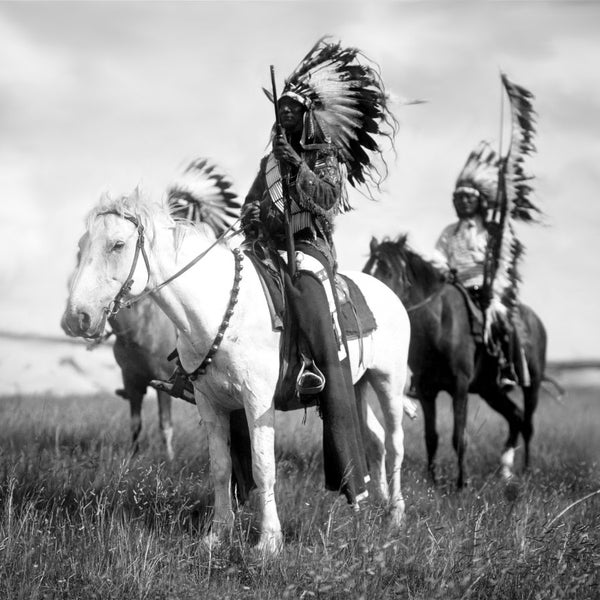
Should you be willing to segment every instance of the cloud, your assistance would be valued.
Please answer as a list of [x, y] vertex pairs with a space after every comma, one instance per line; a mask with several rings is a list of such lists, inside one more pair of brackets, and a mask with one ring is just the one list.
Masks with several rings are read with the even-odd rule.
[[[341, 265], [361, 269], [371, 235], [393, 235], [408, 230], [416, 248], [427, 251], [443, 225], [454, 218], [450, 197], [456, 176], [473, 146], [482, 138], [498, 143], [501, 69], [534, 92], [539, 115], [538, 152], [529, 163], [536, 176], [537, 195], [547, 210], [552, 228], [525, 230], [527, 276], [523, 290], [534, 307], [544, 305], [552, 339], [566, 340], [575, 327], [565, 329], [560, 295], [549, 302], [546, 295], [560, 272], [570, 288], [584, 288], [594, 264], [576, 260], [580, 248], [594, 247], [599, 225], [597, 203], [599, 142], [595, 139], [600, 93], [596, 71], [600, 47], [595, 29], [600, 7], [593, 3], [485, 2], [420, 3], [412, 2], [182, 2], [174, 3], [5, 3], [0, 6], [0, 129], [0, 197], [0, 237], [10, 250], [2, 259], [3, 280], [13, 284], [0, 307], [13, 325], [19, 313], [28, 326], [56, 328], [84, 216], [104, 189], [125, 193], [141, 182], [150, 193], [160, 194], [178, 168], [197, 156], [210, 156], [230, 172], [241, 195], [248, 189], [266, 145], [273, 112], [260, 87], [269, 85], [268, 64], [275, 64], [279, 85], [319, 36], [328, 33], [360, 48], [380, 65], [387, 88], [400, 97], [428, 99], [427, 105], [395, 107], [402, 128], [397, 139], [398, 161], [390, 157], [392, 171], [377, 204], [358, 197], [355, 212], [340, 218], [335, 231]], [[580, 296], [581, 314], [589, 315], [592, 295]], [[596, 352], [587, 338], [578, 350], [583, 354]], [[43, 306], [30, 301], [44, 296]]]

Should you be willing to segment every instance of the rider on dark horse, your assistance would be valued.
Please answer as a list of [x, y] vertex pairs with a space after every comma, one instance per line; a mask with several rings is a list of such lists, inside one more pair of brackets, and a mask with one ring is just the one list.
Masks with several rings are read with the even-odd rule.
[[[488, 221], [491, 206], [495, 201], [498, 177], [499, 156], [486, 142], [482, 142], [471, 154], [457, 180], [453, 196], [453, 204], [459, 220], [445, 227], [436, 243], [434, 261], [441, 270], [446, 273], [447, 279], [464, 287], [481, 311], [488, 311], [492, 318], [484, 335], [488, 351], [498, 357], [499, 383], [502, 387], [510, 389], [518, 383], [517, 372], [522, 373], [524, 360], [515, 370], [515, 359], [521, 360], [521, 342], [517, 327], [505, 301], [515, 283], [511, 274], [511, 263], [509, 257], [501, 255], [492, 287], [485, 284], [484, 279], [490, 241], [494, 225]], [[515, 244], [511, 226], [507, 227], [504, 234], [504, 247], [509, 248]]]
[[[349, 209], [345, 180], [356, 186], [372, 178], [374, 169], [368, 154], [382, 153], [371, 134], [393, 135], [396, 124], [388, 109], [386, 94], [376, 68], [366, 62], [359, 50], [320, 40], [287, 79], [281, 96], [275, 99], [280, 126], [272, 129], [270, 150], [261, 161], [259, 171], [242, 207], [242, 220], [247, 246], [255, 257], [281, 273], [285, 295], [284, 333], [282, 337], [280, 380], [275, 398], [296, 396], [305, 401], [317, 399], [324, 426], [323, 437], [327, 489], [341, 489], [352, 504], [366, 494], [367, 471], [345, 336], [340, 324], [340, 314], [336, 291], [337, 259], [332, 237], [334, 216]], [[282, 390], [282, 384], [294, 363], [300, 365], [291, 385]], [[328, 455], [336, 457], [328, 468]]]

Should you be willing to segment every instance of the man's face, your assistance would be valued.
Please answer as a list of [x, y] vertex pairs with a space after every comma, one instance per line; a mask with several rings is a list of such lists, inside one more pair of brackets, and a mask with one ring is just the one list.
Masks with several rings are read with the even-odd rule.
[[288, 132], [296, 132], [302, 130], [303, 122], [304, 107], [298, 102], [290, 98], [285, 97], [280, 99], [278, 103], [279, 111], [279, 115], [282, 127]]
[[479, 213], [480, 200], [478, 194], [462, 191], [455, 194], [453, 198], [454, 206], [457, 214], [459, 218], [469, 218], [474, 216]]

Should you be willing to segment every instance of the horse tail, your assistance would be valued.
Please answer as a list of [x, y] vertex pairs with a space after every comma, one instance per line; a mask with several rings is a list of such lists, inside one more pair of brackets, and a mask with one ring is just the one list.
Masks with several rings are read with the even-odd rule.
[[547, 393], [557, 402], [562, 405], [564, 405], [563, 398], [566, 394], [566, 390], [556, 379], [546, 374], [544, 374], [542, 378], [542, 384], [547, 383], [551, 384], [552, 387], [547, 386], [543, 386]]

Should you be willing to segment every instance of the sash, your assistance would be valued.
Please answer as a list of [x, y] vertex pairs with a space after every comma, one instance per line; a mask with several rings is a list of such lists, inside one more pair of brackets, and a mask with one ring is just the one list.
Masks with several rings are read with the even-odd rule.
[[[267, 160], [265, 176], [268, 189], [271, 200], [275, 207], [283, 214], [285, 210], [283, 192], [282, 180], [278, 162], [272, 153], [270, 153]], [[305, 228], [313, 228], [312, 216], [310, 212], [303, 209], [298, 205], [294, 199], [290, 198], [291, 226], [292, 233], [295, 233]]]

